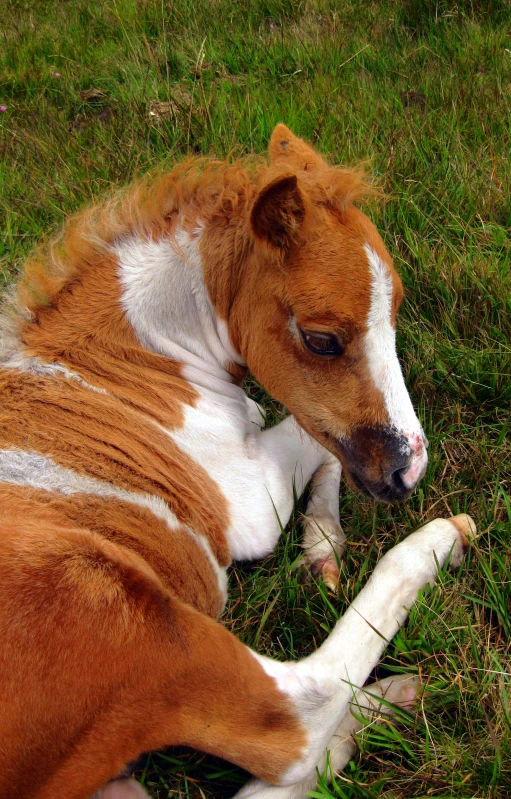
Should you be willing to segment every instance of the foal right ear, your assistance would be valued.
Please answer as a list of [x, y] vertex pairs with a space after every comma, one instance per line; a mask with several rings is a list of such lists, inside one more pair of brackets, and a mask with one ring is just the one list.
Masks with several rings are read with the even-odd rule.
[[286, 174], [274, 180], [262, 189], [256, 198], [250, 217], [251, 226], [255, 236], [281, 249], [288, 249], [295, 238], [305, 215], [305, 201], [295, 174]]

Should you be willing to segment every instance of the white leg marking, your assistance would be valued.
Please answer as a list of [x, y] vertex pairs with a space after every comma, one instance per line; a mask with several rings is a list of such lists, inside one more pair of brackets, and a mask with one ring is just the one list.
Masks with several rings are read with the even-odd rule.
[[280, 663], [255, 655], [269, 674], [274, 677], [280, 690], [289, 696], [296, 708], [309, 735], [308, 745], [300, 761], [290, 768], [282, 780], [284, 785], [300, 782], [312, 772], [346, 712], [354, 692], [364, 684], [369, 674], [377, 663], [386, 644], [395, 634], [404, 621], [420, 589], [435, 579], [439, 563], [441, 567], [450, 556], [452, 567], [460, 564], [466, 543], [466, 536], [475, 529], [468, 516], [461, 515], [452, 520], [437, 519], [411, 535], [382, 558], [366, 585], [321, 647], [309, 657], [297, 663]]
[[315, 576], [320, 574], [328, 587], [335, 592], [337, 588], [339, 577], [338, 559], [342, 553], [346, 539], [341, 527], [339, 519], [339, 487], [342, 468], [340, 462], [330, 454], [313, 478], [311, 497], [308, 503], [304, 523], [304, 533], [302, 541], [302, 546], [304, 550], [304, 562]]
[[236, 795], [235, 799], [247, 799], [252, 796], [258, 799], [304, 799], [308, 792], [315, 789], [317, 782], [317, 771], [322, 773], [328, 764], [329, 770], [326, 776], [342, 771], [355, 753], [357, 748], [354, 735], [368, 726], [380, 722], [384, 716], [392, 714], [392, 708], [378, 700], [383, 698], [386, 702], [410, 710], [417, 693], [421, 686], [420, 680], [416, 676], [404, 675], [396, 675], [367, 686], [357, 691], [347, 712], [340, 723], [328, 745], [328, 752], [323, 753], [316, 765], [316, 769], [301, 782], [286, 786], [275, 786], [256, 779], [249, 781]]

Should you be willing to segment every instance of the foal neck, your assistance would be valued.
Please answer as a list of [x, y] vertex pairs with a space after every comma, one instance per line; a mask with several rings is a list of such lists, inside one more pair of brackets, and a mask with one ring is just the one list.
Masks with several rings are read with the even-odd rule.
[[199, 222], [190, 233], [179, 224], [173, 236], [154, 240], [131, 237], [117, 244], [114, 249], [117, 260], [121, 295], [120, 301], [129, 322], [141, 344], [148, 349], [180, 363], [183, 376], [193, 384], [229, 394], [233, 381], [244, 374], [244, 362], [230, 341], [227, 322], [219, 316], [206, 288], [201, 241], [204, 235], [204, 226]]

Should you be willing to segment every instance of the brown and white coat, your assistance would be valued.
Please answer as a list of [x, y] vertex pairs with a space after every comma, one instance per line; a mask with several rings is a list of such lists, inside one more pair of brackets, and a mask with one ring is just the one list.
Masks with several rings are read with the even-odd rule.
[[[305, 560], [333, 586], [344, 539], [339, 523], [338, 492], [342, 466], [353, 485], [387, 502], [405, 498], [425, 472], [427, 444], [405, 388], [395, 349], [395, 317], [403, 291], [376, 228], [352, 203], [369, 191], [358, 172], [330, 168], [316, 152], [279, 124], [271, 138], [269, 164], [190, 161], [71, 220], [61, 238], [31, 257], [4, 321], [0, 353], [0, 685], [0, 798], [88, 799], [99, 789], [104, 797], [143, 795], [141, 787], [126, 779], [105, 785], [142, 752], [174, 744], [190, 745], [234, 761], [260, 778], [244, 788], [244, 795], [283, 797], [304, 795], [335, 736], [342, 735], [332, 763], [340, 769], [351, 753], [349, 705], [400, 624], [419, 590], [453, 550], [458, 563], [469, 519], [436, 520], [387, 554], [358, 598], [317, 653], [298, 663], [277, 663], [251, 652], [217, 622], [226, 601], [226, 571], [232, 559], [259, 558], [272, 550], [292, 511], [294, 498], [315, 475], [304, 528]], [[259, 407], [246, 397], [240, 384], [247, 369], [294, 414], [272, 429], [265, 429]], [[407, 701], [416, 689], [404, 680], [372, 687], [372, 695]]]

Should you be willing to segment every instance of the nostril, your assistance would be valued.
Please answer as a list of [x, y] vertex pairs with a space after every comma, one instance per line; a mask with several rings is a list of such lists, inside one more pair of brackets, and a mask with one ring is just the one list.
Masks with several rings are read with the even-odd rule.
[[410, 465], [409, 463], [404, 467], [400, 468], [396, 470], [392, 473], [392, 482], [397, 490], [402, 493], [406, 493], [410, 490], [406, 485], [404, 480], [404, 476], [409, 469]]
[[410, 460], [406, 466], [395, 471], [393, 478], [397, 484], [402, 484], [405, 491], [409, 491], [413, 490], [419, 481], [424, 476], [427, 467], [428, 459], [425, 448], [419, 457], [412, 456]]

